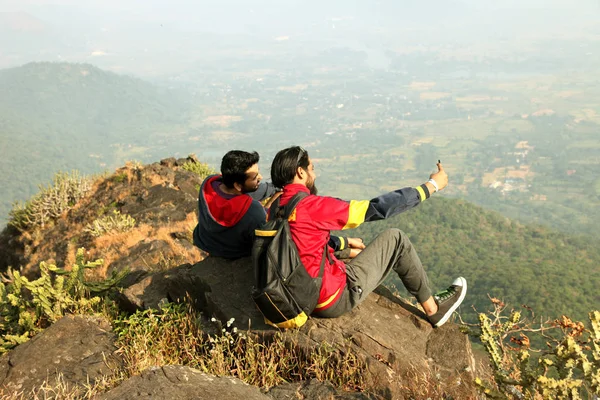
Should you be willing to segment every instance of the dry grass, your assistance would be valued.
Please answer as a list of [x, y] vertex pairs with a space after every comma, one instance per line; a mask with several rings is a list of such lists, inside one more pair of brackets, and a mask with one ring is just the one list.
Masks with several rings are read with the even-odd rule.
[[200, 261], [204, 258], [198, 248], [189, 249], [185, 248], [176, 241], [172, 235], [175, 232], [189, 232], [197, 222], [197, 218], [194, 212], [188, 214], [185, 220], [165, 226], [156, 228], [146, 224], [141, 224], [134, 229], [128, 232], [104, 236], [96, 239], [93, 246], [94, 250], [90, 251], [90, 258], [101, 258], [105, 261], [103, 270], [99, 270], [101, 278], [105, 276], [108, 266], [113, 262], [128, 254], [131, 248], [150, 237], [154, 240], [160, 240], [166, 242], [169, 246], [170, 251], [166, 253], [162, 253], [159, 260], [148, 260], [148, 263], [156, 262], [160, 263], [159, 269], [165, 269], [165, 260], [172, 259], [179, 265], [185, 263], [195, 263]]
[[[130, 253], [131, 248], [150, 238], [167, 242], [170, 250], [163, 253], [161, 258], [174, 259], [181, 263], [195, 263], [203, 259], [202, 253], [196, 248], [184, 248], [173, 238], [172, 234], [178, 232], [191, 232], [198, 221], [194, 211], [187, 215], [185, 220], [158, 227], [153, 227], [148, 224], [140, 224], [127, 232], [119, 232], [90, 239], [89, 243], [85, 243], [88, 259], [104, 259], [104, 266], [94, 271], [94, 276], [100, 279], [106, 278], [106, 272], [111, 263]], [[94, 211], [88, 211], [85, 217], [70, 221], [68, 231], [44, 231], [24, 232], [21, 236], [23, 241], [37, 250], [29, 253], [27, 264], [23, 265], [24, 274], [35, 273], [38, 269], [40, 262], [47, 261], [57, 264], [62, 264], [69, 268], [74, 262], [75, 248], [81, 245], [77, 238], [84, 230], [88, 220], [96, 219]], [[85, 204], [77, 206], [84, 208]], [[163, 259], [161, 264], [165, 264]]]
[[169, 304], [161, 312], [149, 311], [140, 312], [117, 323], [117, 327], [119, 352], [125, 360], [125, 370], [128, 375], [135, 375], [150, 367], [158, 365], [186, 365], [216, 376], [234, 376], [252, 385], [267, 388], [290, 381], [308, 380], [313, 378], [330, 381], [335, 386], [353, 390], [365, 390], [365, 367], [352, 352], [334, 348], [325, 343], [313, 351], [307, 352], [292, 340], [285, 340], [279, 335], [269, 342], [260, 341], [248, 333], [241, 333], [228, 325], [219, 329], [219, 334], [209, 335], [201, 329], [199, 315], [186, 305]]
[[114, 375], [110, 376], [102, 376], [93, 383], [89, 382], [83, 385], [75, 385], [67, 381], [61, 373], [51, 378], [47, 378], [40, 387], [31, 390], [27, 392], [21, 391], [17, 392], [4, 390], [0, 388], [0, 398], [4, 400], [85, 400], [92, 399], [116, 386], [125, 379], [121, 371], [116, 371]]

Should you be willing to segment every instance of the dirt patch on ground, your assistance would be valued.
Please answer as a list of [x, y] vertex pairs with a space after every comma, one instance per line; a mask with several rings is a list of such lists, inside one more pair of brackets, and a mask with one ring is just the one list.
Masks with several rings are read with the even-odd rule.
[[412, 82], [408, 87], [409, 90], [419, 91], [423, 91], [430, 90], [435, 86], [436, 86], [436, 82]]
[[451, 93], [447, 92], [422, 92], [424, 93], [420, 93], [419, 98], [420, 96], [420, 100], [438, 100], [451, 97]]
[[237, 122], [242, 120], [242, 116], [228, 115], [217, 115], [215, 116], [211, 116], [204, 118], [203, 122], [207, 124], [219, 126], [224, 127], [229, 127], [233, 122]]
[[529, 166], [522, 166], [521, 168], [507, 167], [502, 167], [494, 169], [494, 171], [487, 173], [485, 173], [482, 179], [482, 186], [488, 186], [496, 184], [503, 184], [506, 179], [521, 179], [526, 180], [532, 178], [534, 174], [531, 170]]
[[294, 93], [299, 93], [307, 89], [308, 88], [308, 84], [295, 84], [297, 85], [289, 86], [280, 86], [276, 88], [279, 90]]

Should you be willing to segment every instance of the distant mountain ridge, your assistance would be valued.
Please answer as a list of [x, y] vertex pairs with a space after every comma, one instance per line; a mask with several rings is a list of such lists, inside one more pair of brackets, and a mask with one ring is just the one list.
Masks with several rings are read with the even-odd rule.
[[41, 62], [0, 71], [0, 118], [2, 128], [0, 143], [4, 156], [0, 161], [0, 167], [4, 172], [0, 178], [4, 191], [0, 199], [0, 222], [5, 218], [12, 202], [16, 200], [24, 200], [34, 193], [38, 184], [48, 182], [57, 170], [71, 170], [75, 166], [84, 173], [100, 172], [105, 168], [114, 168], [128, 159], [143, 158], [148, 149], [158, 145], [168, 139], [169, 130], [187, 118], [187, 105], [185, 94], [171, 90], [160, 88], [140, 79], [104, 71], [89, 64], [52, 63]]

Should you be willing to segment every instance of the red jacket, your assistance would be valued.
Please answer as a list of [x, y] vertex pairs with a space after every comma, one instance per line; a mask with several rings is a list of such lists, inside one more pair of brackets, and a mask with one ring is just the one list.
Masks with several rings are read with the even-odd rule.
[[[430, 196], [425, 184], [415, 188], [404, 188], [382, 195], [371, 200], [355, 201], [345, 201], [338, 198], [310, 195], [301, 200], [289, 218], [290, 231], [299, 253], [301, 259], [309, 274], [314, 277], [318, 275], [324, 247], [330, 238], [330, 231], [354, 228], [364, 222], [387, 218], [414, 207]], [[323, 310], [334, 304], [341, 295], [346, 285], [346, 265], [335, 257], [333, 248], [329, 247], [330, 257], [326, 258], [319, 303], [314, 311]], [[280, 202], [281, 206], [285, 205], [299, 191], [309, 192], [308, 188], [301, 184], [289, 184], [284, 187]]]

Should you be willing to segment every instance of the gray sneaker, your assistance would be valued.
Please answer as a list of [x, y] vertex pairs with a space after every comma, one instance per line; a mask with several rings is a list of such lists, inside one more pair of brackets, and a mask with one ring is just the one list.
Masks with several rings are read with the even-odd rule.
[[467, 283], [464, 277], [459, 277], [453, 281], [451, 286], [445, 290], [437, 293], [433, 296], [438, 306], [438, 310], [437, 313], [428, 317], [429, 322], [436, 328], [442, 326], [459, 306], [463, 301], [467, 291]]

